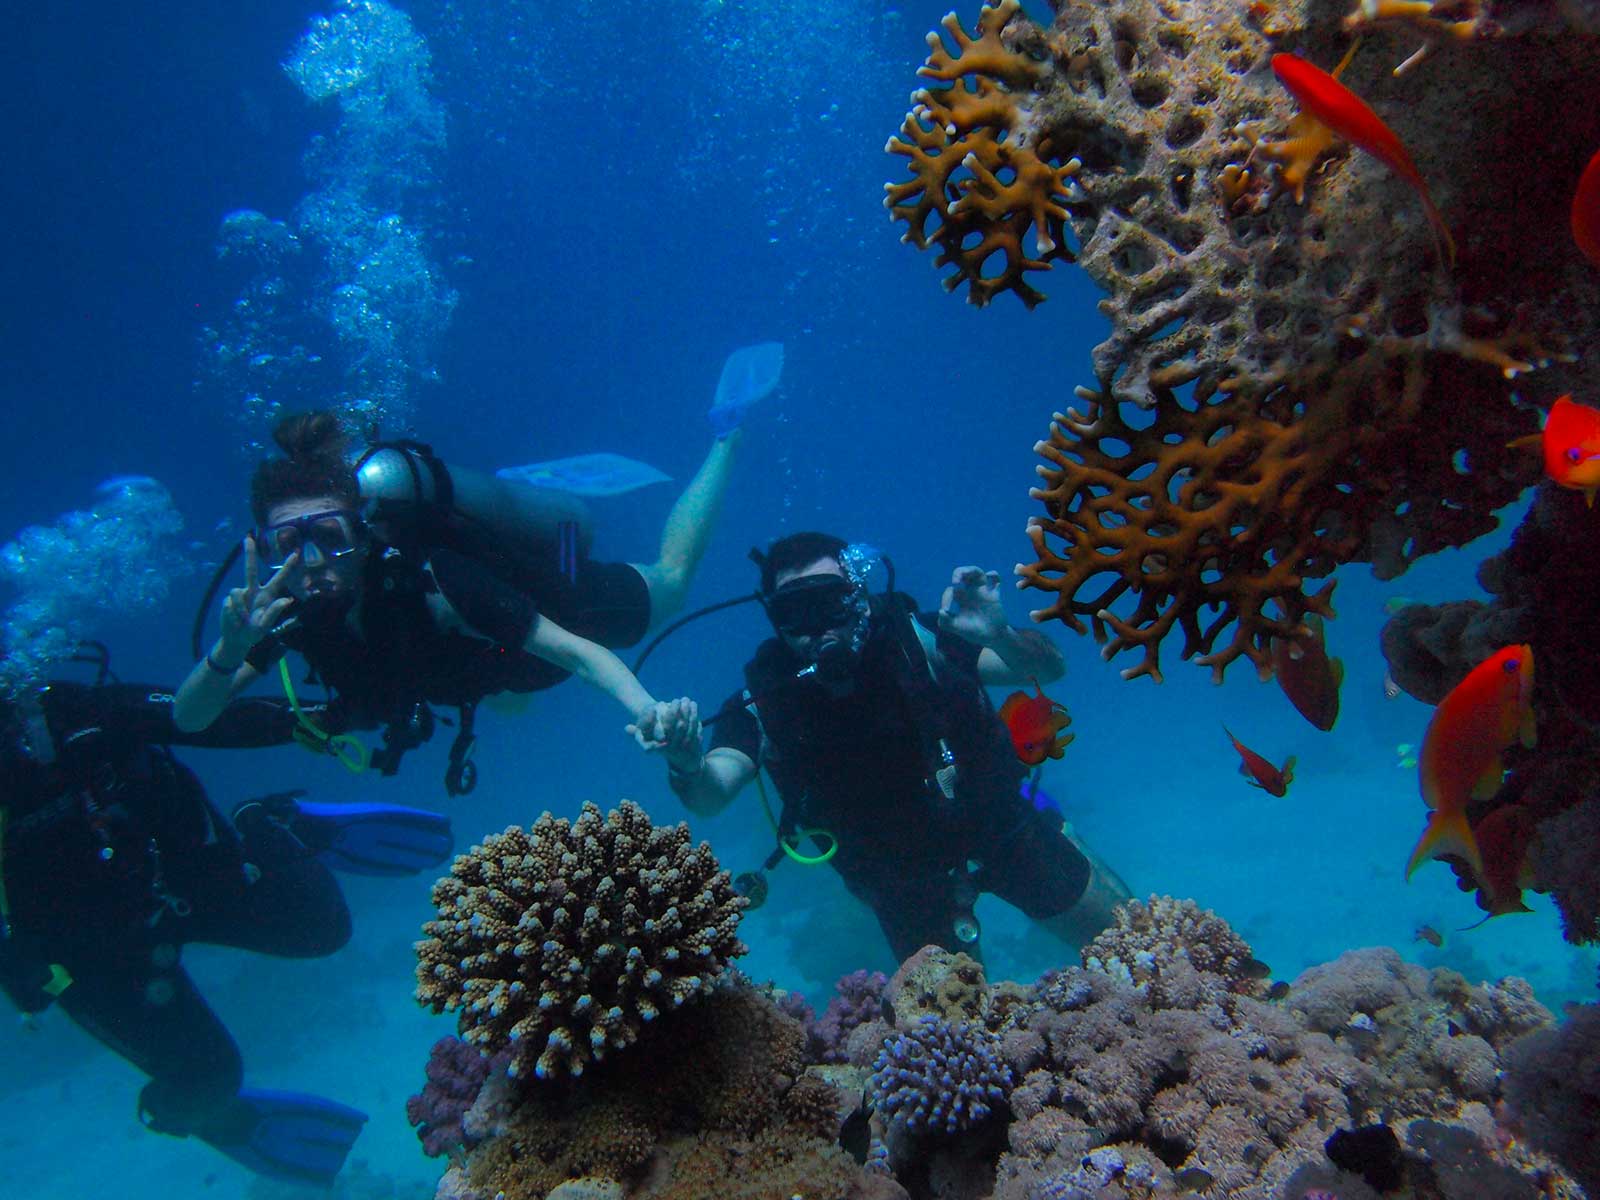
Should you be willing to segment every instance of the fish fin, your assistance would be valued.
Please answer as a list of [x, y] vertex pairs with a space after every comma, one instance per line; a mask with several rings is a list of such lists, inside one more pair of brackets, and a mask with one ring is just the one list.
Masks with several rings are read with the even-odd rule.
[[1586, 507], [1592, 508], [1594, 505], [1596, 493], [1598, 489], [1594, 487], [1590, 487], [1582, 489], [1585, 499]]
[[1536, 745], [1537, 737], [1537, 723], [1535, 714], [1530, 707], [1522, 716], [1519, 732], [1521, 744], [1526, 748], [1531, 749]]
[[1014, 692], [1005, 699], [999, 709], [998, 714], [1003, 721], [1009, 721], [1011, 715], [1016, 712], [1019, 707], [1027, 702], [1029, 698], [1022, 691]]
[[1336, 657], [1330, 660], [1330, 671], [1336, 691], [1341, 688], [1345, 677], [1345, 670], [1342, 659]]
[[1504, 779], [1504, 761], [1497, 755], [1473, 784], [1470, 796], [1476, 800], [1486, 800], [1491, 798], [1499, 791]]
[[1427, 859], [1454, 856], [1466, 862], [1476, 880], [1483, 875], [1481, 857], [1475, 837], [1463, 811], [1459, 810], [1449, 811], [1440, 809], [1432, 812], [1422, 835], [1407, 862], [1404, 877], [1408, 880], [1417, 867]]
[[1506, 444], [1506, 448], [1515, 450], [1528, 449], [1542, 449], [1543, 431], [1516, 438]]
[[1297, 760], [1296, 756], [1290, 756], [1285, 761], [1280, 771], [1283, 780], [1286, 785], [1293, 780], [1294, 774], [1294, 770]]

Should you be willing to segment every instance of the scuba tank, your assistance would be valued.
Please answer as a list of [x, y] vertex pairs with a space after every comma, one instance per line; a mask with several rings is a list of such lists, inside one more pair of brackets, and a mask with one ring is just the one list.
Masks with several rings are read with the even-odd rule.
[[515, 585], [525, 570], [542, 575], [553, 569], [570, 580], [593, 540], [592, 517], [584, 503], [573, 495], [442, 462], [427, 445], [413, 441], [378, 442], [367, 447], [352, 464], [363, 506], [363, 516], [387, 542], [405, 551], [421, 546], [444, 546], [484, 563]]

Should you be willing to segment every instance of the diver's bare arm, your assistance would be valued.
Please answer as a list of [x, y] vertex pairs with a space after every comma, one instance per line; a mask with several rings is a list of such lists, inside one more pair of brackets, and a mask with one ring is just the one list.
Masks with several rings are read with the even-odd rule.
[[219, 660], [225, 649], [220, 642], [195, 666], [174, 695], [172, 714], [174, 724], [183, 733], [194, 733], [208, 728], [224, 710], [232, 698], [260, 676], [249, 663], [243, 663], [230, 674], [217, 670], [212, 664]]
[[979, 676], [984, 685], [999, 686], [1020, 684], [1035, 678], [1041, 685], [1060, 679], [1064, 672], [1063, 656], [1055, 644], [1037, 630], [1020, 630], [1009, 626], [998, 638], [980, 652], [977, 662]]
[[634, 718], [657, 702], [620, 659], [610, 650], [565, 629], [541, 614], [537, 618], [523, 646], [524, 650], [576, 675], [614, 699]]
[[755, 778], [756, 767], [747, 755], [736, 749], [724, 746], [712, 749], [702, 758], [699, 770], [694, 772], [672, 771], [669, 775], [670, 787], [691, 813], [700, 816], [715, 815], [728, 805], [744, 787]]

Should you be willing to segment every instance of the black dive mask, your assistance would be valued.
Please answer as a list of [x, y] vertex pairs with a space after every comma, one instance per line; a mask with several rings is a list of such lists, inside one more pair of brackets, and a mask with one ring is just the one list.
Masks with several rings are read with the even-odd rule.
[[852, 625], [858, 616], [855, 601], [856, 585], [844, 576], [825, 574], [798, 577], [762, 597], [762, 603], [775, 630], [782, 636], [815, 636]]

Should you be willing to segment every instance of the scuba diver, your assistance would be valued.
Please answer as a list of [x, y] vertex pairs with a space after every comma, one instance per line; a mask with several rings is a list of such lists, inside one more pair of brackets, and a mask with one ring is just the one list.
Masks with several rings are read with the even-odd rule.
[[[715, 725], [711, 748], [702, 753], [699, 711], [690, 700], [669, 703], [643, 733], [667, 757], [669, 786], [691, 812], [706, 816], [720, 811], [765, 768], [781, 794], [780, 847], [766, 863], [769, 870], [787, 855], [803, 862], [831, 862], [851, 892], [872, 908], [898, 962], [929, 943], [976, 954], [979, 929], [971, 907], [979, 892], [993, 892], [1075, 947], [1110, 925], [1114, 906], [1131, 898], [1122, 880], [1064, 830], [1060, 813], [1021, 788], [1027, 773], [984, 687], [1059, 679], [1064, 669], [1060, 653], [1042, 634], [1010, 627], [998, 598], [998, 576], [970, 566], [956, 570], [938, 613], [917, 612], [913, 599], [892, 589], [875, 596], [867, 588], [877, 553], [824, 533], [792, 534], [751, 555], [761, 569], [759, 598], [777, 636], [763, 643], [745, 669], [746, 686], [706, 723]], [[766, 894], [762, 872], [740, 877], [755, 902]], [[796, 848], [808, 840], [820, 853], [804, 855]]]
[[351, 936], [351, 916], [330, 867], [370, 874], [411, 874], [444, 861], [453, 847], [446, 817], [396, 806], [313, 804], [290, 792], [241, 804], [229, 822], [213, 805], [196, 775], [171, 754], [172, 744], [219, 748], [267, 747], [289, 742], [297, 719], [280, 700], [252, 699], [231, 703], [204, 734], [184, 735], [171, 722], [172, 694], [165, 688], [103, 683], [50, 682], [0, 706], [0, 988], [25, 1015], [58, 1005], [77, 1025], [151, 1077], [140, 1093], [137, 1112], [147, 1129], [199, 1138], [258, 1174], [330, 1185], [367, 1118], [364, 1113], [320, 1096], [244, 1086], [241, 1052], [180, 963], [184, 944], [201, 942], [297, 959], [331, 955]]
[[[375, 443], [352, 454], [335, 413], [323, 411], [286, 418], [273, 432], [286, 457], [264, 462], [254, 474], [251, 499], [256, 531], [244, 543], [245, 585], [230, 591], [222, 607], [220, 637], [179, 688], [173, 717], [183, 730], [204, 729], [239, 691], [276, 665], [286, 691], [295, 703], [284, 651], [297, 650], [332, 696], [331, 706], [343, 728], [384, 728], [384, 748], [369, 757], [361, 743], [302, 721], [301, 742], [342, 756], [347, 766], [393, 774], [403, 753], [432, 736], [435, 705], [457, 707], [461, 713], [444, 782], [452, 796], [472, 791], [477, 776], [471, 757], [475, 706], [492, 693], [540, 691], [576, 674], [623, 705], [636, 731], [659, 705], [612, 650], [636, 643], [652, 625], [679, 609], [706, 545], [727, 485], [745, 408], [777, 382], [773, 375], [719, 394], [710, 416], [716, 439], [705, 461], [668, 515], [657, 561], [643, 565], [597, 562], [588, 556], [591, 532], [585, 506], [562, 491], [447, 465], [418, 442]], [[723, 384], [739, 361], [742, 351], [729, 358]]]

